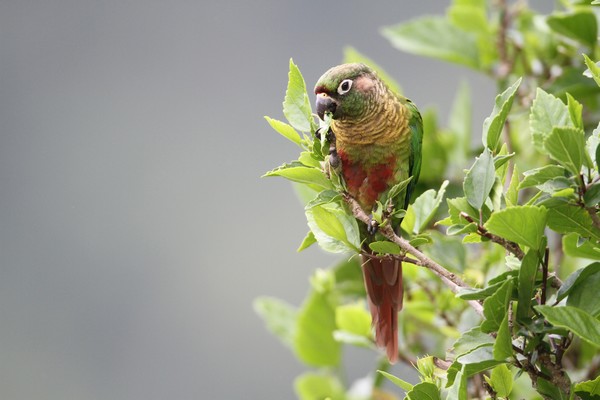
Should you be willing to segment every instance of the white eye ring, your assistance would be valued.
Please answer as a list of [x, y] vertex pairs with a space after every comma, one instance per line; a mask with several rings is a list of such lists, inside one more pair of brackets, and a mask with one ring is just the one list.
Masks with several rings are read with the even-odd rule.
[[351, 79], [345, 79], [339, 85], [337, 90], [338, 94], [342, 95], [346, 93], [351, 89], [353, 82]]

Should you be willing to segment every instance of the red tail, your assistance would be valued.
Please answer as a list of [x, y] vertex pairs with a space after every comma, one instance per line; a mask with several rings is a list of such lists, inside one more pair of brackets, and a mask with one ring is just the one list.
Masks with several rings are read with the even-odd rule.
[[399, 260], [389, 257], [379, 257], [362, 255], [362, 261], [363, 275], [372, 318], [372, 323], [375, 328], [375, 337], [377, 345], [385, 348], [390, 363], [395, 363], [398, 359], [398, 312], [402, 309], [403, 295], [402, 266]]

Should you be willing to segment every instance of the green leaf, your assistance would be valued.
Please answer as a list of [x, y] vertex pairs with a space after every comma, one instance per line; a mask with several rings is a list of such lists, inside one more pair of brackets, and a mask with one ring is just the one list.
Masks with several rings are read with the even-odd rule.
[[590, 380], [577, 383], [574, 387], [574, 392], [584, 400], [591, 400], [595, 398], [592, 396], [600, 396], [600, 375], [593, 380]]
[[566, 204], [563, 204], [549, 209], [547, 221], [549, 227], [556, 232], [566, 234], [574, 232], [585, 238], [592, 238], [595, 240], [600, 240], [600, 232], [594, 228], [590, 215], [582, 208], [578, 206]]
[[288, 84], [285, 97], [283, 104], [283, 113], [291, 125], [298, 130], [304, 132], [310, 132], [314, 124], [309, 98], [306, 89], [305, 81], [299, 69], [290, 58], [290, 66], [288, 78]]
[[524, 172], [524, 178], [519, 185], [519, 190], [526, 188], [531, 187], [537, 186], [546, 182], [547, 181], [557, 177], [564, 177], [566, 171], [563, 167], [556, 165], [546, 165], [546, 166], [534, 169]]
[[301, 143], [302, 139], [293, 127], [286, 123], [266, 116], [265, 117], [266, 120], [273, 129], [279, 133], [284, 137], [289, 140], [301, 147]]
[[587, 140], [586, 145], [587, 154], [589, 158], [590, 168], [596, 168], [597, 172], [600, 168], [598, 165], [600, 162], [600, 156], [598, 156], [600, 153], [600, 123], [594, 130]]
[[[502, 167], [511, 159], [515, 156], [515, 152], [508, 154], [502, 154], [500, 151], [497, 156], [494, 157], [494, 166], [496, 170], [498, 170]], [[505, 150], [506, 145], [504, 144], [502, 147], [501, 151]]]
[[297, 318], [296, 331], [293, 342], [293, 346], [296, 356], [303, 362], [312, 366], [335, 366], [339, 364], [341, 356], [341, 344], [334, 340], [333, 333], [336, 328], [335, 319], [335, 309], [329, 301], [327, 292], [322, 292], [312, 291], [300, 309]]
[[406, 392], [408, 392], [413, 389], [413, 385], [389, 373], [385, 371], [379, 370], [377, 370], [377, 372], [405, 391]]
[[483, 288], [459, 288], [458, 292], [456, 293], [456, 297], [460, 298], [464, 300], [482, 300], [487, 298], [496, 292], [504, 282], [501, 281], [487, 286]]
[[305, 207], [305, 209], [309, 209], [317, 206], [334, 202], [341, 200], [341, 196], [340, 193], [334, 190], [325, 190], [318, 193], [317, 197], [309, 202]]
[[498, 361], [493, 358], [493, 345], [482, 345], [465, 354], [458, 357], [449, 368], [447, 374], [447, 387], [451, 386], [454, 382], [457, 374], [462, 368], [462, 365], [466, 366], [463, 372], [466, 377], [470, 377], [502, 363], [502, 361]]
[[474, 223], [471, 223], [467, 224], [454, 224], [448, 227], [446, 233], [446, 234], [450, 236], [463, 234], [477, 232], [477, 225]]
[[412, 237], [409, 241], [409, 244], [414, 247], [418, 247], [426, 244], [430, 244], [433, 242], [431, 236], [426, 233], [422, 233]]
[[456, 1], [448, 8], [447, 13], [449, 18], [454, 25], [468, 31], [481, 34], [490, 32], [490, 26], [487, 20], [485, 4], [481, 4], [481, 2], [476, 2], [479, 4], [466, 4]]
[[457, 339], [453, 345], [453, 352], [457, 357], [472, 351], [478, 347], [484, 346], [488, 346], [493, 345], [494, 339], [489, 335], [481, 331], [480, 327], [475, 327], [465, 332]]
[[595, 318], [586, 312], [576, 307], [565, 306], [561, 307], [541, 306], [536, 306], [535, 309], [545, 316], [547, 321], [557, 327], [561, 327], [569, 330], [587, 342], [597, 347], [600, 347], [600, 322]]
[[318, 399], [341, 400], [345, 399], [345, 395], [343, 386], [337, 378], [333, 376], [309, 372], [298, 377], [294, 382], [294, 387], [297, 397], [301, 400], [314, 400]]
[[319, 244], [324, 250], [337, 253], [349, 251], [354, 252], [358, 252], [360, 248], [360, 239], [358, 226], [356, 220], [342, 209], [338, 207], [334, 207], [334, 203], [328, 205], [316, 206], [305, 211], [308, 224], [316, 239]]
[[391, 43], [394, 47], [407, 52], [419, 55], [431, 57], [477, 69], [479, 65], [479, 58], [477, 42], [473, 35], [458, 28], [444, 17], [426, 16], [397, 25], [383, 28], [382, 33]]
[[574, 286], [567, 299], [567, 305], [570, 306], [577, 307], [587, 312], [594, 317], [598, 317], [600, 314], [600, 296], [598, 296], [598, 288], [600, 288], [600, 263], [596, 263], [596, 272], [587, 276], [587, 279], [577, 282]]
[[367, 65], [376, 72], [380, 79], [383, 80], [392, 91], [398, 94], [402, 94], [402, 89], [396, 80], [391, 77], [383, 68], [376, 63], [370, 58], [361, 53], [353, 47], [348, 46], [344, 48], [344, 63], [362, 63]]
[[300, 252], [306, 249], [316, 242], [316, 239], [312, 231], [309, 231], [298, 248], [296, 252]]
[[263, 320], [268, 330], [282, 341], [286, 346], [292, 346], [297, 316], [297, 312], [295, 308], [284, 301], [274, 298], [264, 296], [255, 299], [253, 303], [254, 310]]
[[[465, 196], [464, 197], [449, 199], [447, 201], [450, 217], [451, 222], [457, 224], [463, 224], [468, 221], [462, 217], [461, 214], [463, 212], [470, 216], [474, 221], [479, 221], [480, 217], [479, 211], [470, 205]], [[484, 204], [482, 210], [483, 221], [486, 221], [490, 216], [490, 211], [488, 207]]]
[[495, 169], [492, 155], [489, 149], [485, 149], [482, 154], [478, 157], [473, 165], [466, 175], [463, 183], [463, 187], [467, 200], [471, 206], [478, 210], [481, 209], [487, 198], [495, 182]]
[[422, 382], [414, 386], [406, 395], [406, 398], [410, 400], [440, 400], [439, 390], [435, 384], [428, 382]]
[[583, 130], [578, 128], [568, 127], [554, 127], [550, 135], [548, 135], [544, 141], [544, 147], [550, 156], [560, 164], [575, 175], [579, 175], [584, 159], [585, 140]]
[[573, 122], [574, 126], [578, 128], [583, 130], [584, 126], [582, 117], [583, 105], [576, 100], [570, 93], [567, 93], [567, 105], [569, 112], [572, 123]]
[[435, 367], [433, 356], [424, 356], [426, 357], [421, 357], [417, 359], [417, 363], [416, 368], [419, 373], [422, 377], [426, 379], [434, 377]]
[[518, 195], [520, 182], [519, 181], [519, 173], [517, 165], [513, 165], [513, 171], [509, 186], [506, 192], [505, 197], [506, 207], [518, 206]]
[[576, 233], [571, 233], [563, 236], [562, 245], [564, 253], [572, 257], [577, 257], [586, 258], [594, 260], [600, 260], [600, 247], [593, 244], [587, 240], [580, 242], [580, 236]]
[[497, 332], [496, 340], [493, 347], [493, 354], [495, 359], [499, 361], [503, 361], [507, 359], [513, 355], [511, 330], [510, 332], [508, 317], [509, 319], [509, 314], [506, 312]]
[[553, 383], [546, 380], [542, 378], [538, 378], [537, 383], [537, 391], [545, 397], [554, 400], [570, 400], [568, 396], [564, 393]]
[[518, 278], [518, 300], [516, 314], [517, 321], [524, 322], [528, 321], [532, 313], [531, 308], [532, 299], [534, 294], [535, 284], [537, 275], [539, 260], [539, 256], [537, 250], [529, 250], [521, 262]]
[[493, 346], [488, 345], [478, 347], [467, 353], [456, 358], [458, 362], [464, 365], [477, 365], [486, 362], [493, 362], [498, 361], [493, 358]]
[[[543, 192], [548, 194], [552, 197], [573, 197], [575, 191], [572, 186], [572, 181], [566, 178], [558, 177], [545, 182], [537, 186], [538, 189]], [[556, 207], [557, 203], [559, 205], [566, 203], [563, 201], [553, 202], [545, 202], [541, 204], [550, 207]]]
[[438, 191], [430, 189], [421, 194], [409, 207], [406, 215], [402, 223], [402, 228], [408, 232], [412, 232], [418, 234], [428, 227], [429, 224], [435, 215], [441, 202], [449, 182], [445, 180]]
[[[502, 361], [495, 360], [493, 356], [493, 345], [485, 345], [476, 348], [472, 351], [458, 357], [455, 362], [466, 366], [465, 371], [466, 376], [469, 377], [502, 363]], [[452, 384], [454, 380], [453, 371], [451, 375], [450, 370], [455, 368], [453, 363], [448, 372], [449, 372], [448, 383]]]
[[[489, 279], [488, 285], [494, 285], [498, 283], [504, 283], [508, 279], [517, 279], [519, 270], [513, 269], [501, 273], [493, 278]], [[504, 259], [508, 267], [513, 267], [511, 264], [514, 262], [512, 256], [508, 256]]]
[[506, 364], [501, 364], [493, 369], [490, 375], [489, 383], [492, 387], [496, 393], [498, 397], [503, 398], [508, 398], [508, 397], [512, 391], [513, 385], [513, 378], [509, 368]]
[[283, 166], [266, 173], [264, 176], [280, 176], [292, 181], [307, 184], [311, 184], [326, 189], [332, 189], [331, 183], [327, 178], [322, 171], [316, 168], [303, 166], [289, 166], [291, 167]]
[[333, 333], [334, 340], [342, 344], [346, 344], [357, 347], [361, 347], [370, 349], [374, 348], [372, 339], [362, 335], [358, 335], [353, 333], [342, 330], [335, 330]]
[[501, 180], [497, 175], [495, 178], [494, 184], [490, 193], [489, 198], [491, 202], [492, 209], [495, 211], [502, 209], [502, 197], [504, 188]]
[[600, 183], [596, 183], [589, 187], [584, 195], [584, 201], [587, 207], [593, 207], [599, 204], [600, 202]]
[[455, 374], [454, 380], [452, 384], [449, 388], [446, 400], [468, 400], [467, 385], [466, 366], [462, 365], [461, 369]]
[[545, 138], [550, 134], [555, 126], [573, 126], [568, 108], [561, 100], [546, 92], [540, 88], [537, 88], [536, 95], [531, 108], [530, 119], [530, 129], [534, 145], [538, 150], [542, 151]]
[[485, 146], [493, 152], [498, 150], [500, 136], [504, 127], [505, 122], [512, 105], [515, 94], [521, 82], [521, 77], [515, 83], [508, 88], [502, 93], [496, 96], [494, 108], [490, 116], [485, 119], [483, 125], [483, 145]]
[[517, 206], [494, 212], [485, 224], [485, 228], [492, 233], [506, 239], [534, 249], [539, 249], [540, 247], [546, 223], [547, 210], [543, 207], [527, 206]]
[[562, 194], [564, 192], [573, 192], [573, 188], [571, 187], [572, 183], [568, 178], [562, 177], [558, 177], [547, 181], [537, 186], [539, 190], [548, 194], [554, 197], [558, 194]]
[[383, 254], [400, 254], [401, 250], [399, 246], [393, 242], [385, 241], [377, 241], [369, 244], [370, 249], [376, 253]]
[[600, 86], [600, 66], [589, 58], [586, 54], [583, 54], [584, 60], [588, 68], [589, 69], [584, 72], [584, 75], [588, 76], [592, 78], [593, 78], [596, 83], [596, 84]]
[[405, 190], [410, 182], [413, 178], [412, 176], [400, 182], [391, 187], [389, 191], [386, 194], [386, 196], [383, 202], [383, 204], [385, 204], [390, 200], [396, 199], [401, 193], [405, 192]]
[[321, 165], [319, 160], [318, 160], [313, 157], [313, 153], [308, 151], [305, 151], [301, 152], [297, 160], [305, 166], [320, 169], [321, 169]]
[[479, 65], [481, 70], [486, 70], [496, 63], [498, 58], [498, 51], [496, 47], [488, 44], [494, 40], [495, 29], [494, 24], [488, 21], [487, 16], [487, 6], [484, 2], [477, 0], [469, 0], [467, 1], [453, 1], [451, 7], [447, 9], [447, 15], [453, 25], [474, 35], [479, 53]]
[[487, 333], [498, 331], [499, 328], [507, 312], [507, 307], [512, 294], [513, 280], [508, 278], [496, 292], [485, 300], [483, 305], [484, 309], [484, 314], [485, 320], [482, 322], [481, 327], [482, 332]]
[[558, 33], [580, 42], [592, 48], [595, 46], [597, 40], [598, 32], [596, 17], [592, 12], [581, 9], [573, 13], [565, 14], [555, 13], [547, 17], [547, 22], [551, 29]]
[[572, 291], [575, 286], [588, 279], [588, 277], [597, 273], [600, 272], [600, 263], [595, 262], [583, 268], [577, 270], [570, 274], [565, 280], [559, 289], [557, 293], [557, 301], [560, 301], [568, 295]]
[[369, 337], [371, 336], [371, 317], [362, 303], [356, 303], [354, 304], [350, 304], [338, 306], [335, 311], [335, 319], [338, 329], [358, 335]]

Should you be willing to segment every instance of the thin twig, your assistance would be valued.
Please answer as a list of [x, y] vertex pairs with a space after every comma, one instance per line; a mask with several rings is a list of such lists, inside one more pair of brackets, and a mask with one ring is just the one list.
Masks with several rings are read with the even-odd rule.
[[[396, 244], [403, 250], [415, 257], [419, 261], [414, 264], [424, 267], [428, 269], [441, 278], [445, 285], [449, 287], [452, 292], [457, 293], [462, 288], [471, 288], [462, 279], [455, 274], [449, 271], [428, 257], [413, 246], [405, 239], [397, 235], [393, 230], [389, 224], [379, 227], [379, 232], [389, 240]], [[342, 193], [343, 198], [349, 206], [352, 213], [356, 218], [368, 225], [372, 220], [353, 197], [347, 193]], [[468, 302], [471, 306], [479, 315], [483, 316], [483, 306], [478, 302], [473, 300]]]
[[550, 248], [546, 247], [543, 261], [542, 266], [542, 277], [541, 300], [541, 304], [544, 305], [546, 304], [546, 293], [547, 289], [548, 273], [549, 253], [549, 249]]
[[439, 358], [434, 356], [433, 358], [433, 362], [436, 367], [441, 369], [444, 370], [448, 370], [452, 364], [452, 363], [453, 362], [442, 359]]
[[523, 252], [517, 243], [507, 240], [491, 233], [484, 227], [480, 224], [475, 221], [471, 216], [464, 212], [460, 212], [460, 216], [468, 221], [468, 222], [477, 224], [477, 229], [479, 234], [504, 247], [505, 249], [513, 254], [520, 260], [521, 260], [525, 257]]
[[600, 217], [598, 217], [597, 213], [597, 209], [594, 207], [587, 207], [586, 209], [592, 220], [593, 224], [596, 229], [600, 230]]
[[[483, 374], [479, 374], [482, 376], [482, 385], [485, 390], [492, 400], [496, 400], [497, 398], [497, 394], [496, 392], [487, 381], [483, 378]], [[481, 396], [482, 398], [485, 396]]]

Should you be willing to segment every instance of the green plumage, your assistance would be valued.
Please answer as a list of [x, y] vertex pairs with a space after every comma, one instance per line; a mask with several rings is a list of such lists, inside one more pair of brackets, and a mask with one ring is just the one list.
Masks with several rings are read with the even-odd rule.
[[[342, 174], [349, 192], [359, 203], [366, 212], [372, 212], [376, 202], [388, 197], [389, 190], [395, 185], [413, 177], [406, 189], [397, 195], [392, 201], [395, 210], [407, 207], [411, 195], [417, 182], [421, 166], [421, 152], [423, 133], [422, 121], [419, 111], [411, 101], [391, 91], [370, 68], [363, 64], [343, 64], [330, 69], [320, 78], [315, 87], [317, 98], [317, 112], [322, 119], [328, 111], [332, 116], [331, 128], [336, 138], [336, 149], [341, 161]], [[401, 263], [394, 257], [374, 257], [367, 244], [374, 239], [365, 229], [365, 246], [362, 251], [363, 261], [363, 274], [375, 331], [376, 344], [385, 348], [390, 362], [394, 362], [398, 359], [397, 312], [402, 308], [403, 288]], [[394, 227], [398, 227], [400, 220], [395, 220]]]

